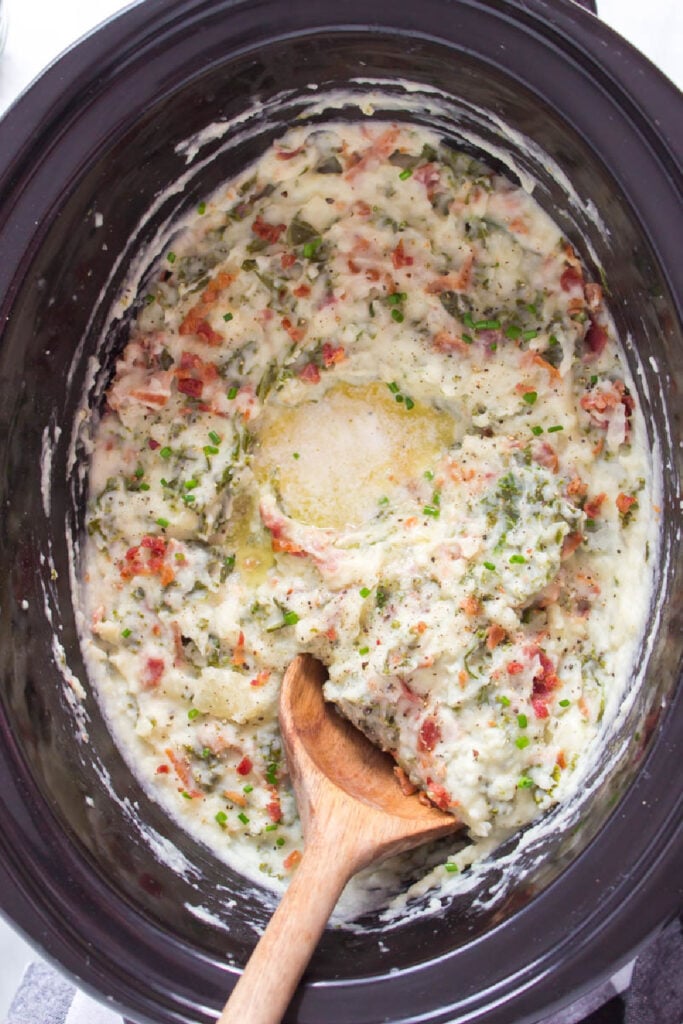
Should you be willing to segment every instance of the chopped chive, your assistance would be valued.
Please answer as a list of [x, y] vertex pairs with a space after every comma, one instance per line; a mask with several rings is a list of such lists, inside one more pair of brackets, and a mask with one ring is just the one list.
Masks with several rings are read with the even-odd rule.
[[234, 317], [232, 313], [228, 312], [223, 315], [223, 320], [226, 322], [230, 322]]
[[591, 375], [590, 380], [591, 385], [593, 385], [597, 384], [598, 380], [598, 376], [596, 375]]
[[433, 471], [429, 470], [428, 470], [424, 472], [424, 478], [430, 481], [434, 479], [434, 475]]
[[554, 425], [550, 427], [548, 427], [548, 433], [552, 433], [561, 431], [564, 430], [563, 425]]
[[483, 563], [484, 567], [490, 571], [495, 571], [496, 567], [494, 563], [488, 561], [484, 561]]
[[503, 707], [509, 707], [511, 702], [507, 696], [503, 695], [499, 695], [496, 699]]
[[410, 178], [413, 172], [411, 168], [406, 168], [399, 173], [399, 179], [404, 181]]
[[556, 336], [554, 335], [550, 335], [549, 340], [549, 346], [554, 346], [559, 344], [559, 342]]
[[522, 775], [518, 781], [517, 786], [522, 789], [526, 788], [530, 788], [534, 785], [533, 781], [530, 777], [526, 775]]
[[182, 500], [186, 505], [194, 503], [196, 500], [196, 495], [189, 493], [182, 496]]
[[322, 237], [317, 237], [303, 245], [303, 256], [308, 259], [311, 259], [316, 253], [322, 244]]
[[463, 341], [467, 344], [471, 345], [472, 343], [473, 345], [473, 339], [470, 334], [464, 333], [461, 336]]
[[521, 327], [511, 324], [507, 326], [504, 333], [506, 337], [511, 340], [516, 340], [522, 335], [522, 331]]
[[159, 454], [161, 458], [168, 459], [172, 454], [172, 449], [167, 446], [160, 448]]
[[533, 315], [536, 316], [538, 315], [538, 311], [536, 306], [533, 304], [527, 304], [526, 306], [526, 310]]
[[265, 831], [273, 831], [277, 830], [278, 826], [276, 823], [272, 823], [265, 826]]
[[142, 478], [144, 475], [144, 470], [142, 466], [138, 465], [138, 466], [135, 471], [134, 476], [138, 479]]
[[166, 258], [169, 263], [174, 263], [176, 259], [176, 255], [173, 251], [169, 251]]
[[248, 794], [252, 792], [254, 787], [250, 784], [248, 784], [243, 787], [243, 792], [248, 795]]
[[411, 398], [406, 396], [404, 401], [406, 409], [410, 410], [414, 407], [415, 403], [414, 402]]
[[559, 706], [562, 707], [566, 707], [570, 706], [571, 702], [569, 699], [566, 698], [559, 701]]
[[300, 453], [297, 452], [293, 452], [292, 455], [295, 460], [301, 459], [300, 458]]
[[364, 587], [360, 589], [360, 594], [364, 599], [366, 598], [370, 595], [371, 591], [368, 587]]
[[243, 812], [240, 812], [238, 815], [239, 820], [245, 825], [249, 823], [249, 819], [247, 815]]
[[595, 520], [592, 518], [587, 518], [585, 521], [585, 526], [590, 529], [595, 527]]
[[206, 204], [203, 200], [198, 204], [197, 211], [199, 215], [203, 215], [205, 213], [206, 209]]
[[438, 518], [440, 514], [439, 508], [433, 505], [427, 505], [423, 507], [423, 514], [434, 518]]
[[398, 386], [395, 382], [391, 382], [386, 385], [392, 394], [397, 394], [400, 390]]
[[203, 447], [204, 455], [210, 456], [219, 454], [219, 448], [215, 446], [207, 445]]
[[191, 490], [197, 487], [199, 483], [198, 479], [192, 478], [189, 480], [184, 482], [184, 488], [187, 490]]
[[150, 490], [150, 485], [146, 483], [141, 483], [139, 487], [139, 490], [144, 492]]
[[194, 720], [199, 716], [200, 712], [197, 708], [191, 708], [188, 712], [188, 720]]
[[216, 822], [222, 827], [224, 827], [227, 821], [227, 815], [225, 811], [220, 811], [216, 813], [215, 818]]
[[276, 846], [280, 847], [284, 846], [286, 840], [282, 837], [278, 837], [276, 840]]
[[213, 430], [208, 433], [209, 438], [214, 445], [219, 445], [221, 441], [220, 436]]
[[468, 311], [463, 315], [462, 320], [465, 326], [469, 327], [471, 329], [475, 329], [475, 323], [472, 316]]
[[525, 735], [518, 737], [515, 741], [515, 745], [521, 750], [527, 747], [530, 743], [529, 737]]
[[387, 496], [383, 496], [378, 500], [378, 504], [381, 506], [385, 506], [389, 504], [389, 499]]
[[405, 318], [403, 313], [398, 309], [393, 309], [391, 312], [391, 316], [394, 321], [399, 324], [403, 322]]
[[528, 720], [526, 714], [520, 713], [517, 717], [518, 726], [521, 728], [526, 728], [528, 724]]
[[501, 328], [501, 322], [497, 319], [484, 319], [473, 323], [473, 327], [475, 331], [490, 330], [495, 330]]
[[266, 775], [266, 782], [270, 785], [275, 785], [277, 781], [277, 764], [272, 763], [267, 766]]
[[447, 862], [444, 866], [446, 871], [450, 873], [454, 873], [459, 871], [458, 865], [451, 862]]
[[228, 399], [233, 400], [238, 394], [239, 390], [237, 386], [232, 386], [228, 391], [227, 395]]
[[169, 526], [169, 522], [166, 518], [160, 517], [156, 519], [156, 524], [160, 526], [162, 528], [166, 528]]
[[294, 625], [299, 622], [299, 618], [298, 614], [294, 611], [288, 611], [284, 613], [283, 618], [284, 625], [290, 626]]
[[522, 337], [524, 341], [529, 341], [535, 339], [538, 335], [538, 331], [533, 329], [522, 332]]
[[121, 636], [124, 638], [128, 638], [131, 635], [132, 631], [130, 628], [124, 628], [121, 632]]
[[510, 564], [525, 564], [527, 560], [523, 555], [519, 554], [513, 554], [509, 560]]
[[395, 401], [402, 404], [404, 401], [404, 397], [403, 395], [399, 393], [394, 396], [395, 397]]
[[190, 793], [182, 789], [181, 793], [182, 797], [188, 800], [194, 799], [193, 798]]
[[536, 436], [538, 436], [543, 433], [543, 427], [539, 425], [534, 425], [536, 426], [531, 427], [531, 432]]
[[367, 646], [360, 648], [358, 650], [359, 655], [367, 655], [369, 652], [369, 648], [370, 647]]
[[524, 402], [532, 406], [536, 401], [538, 396], [536, 391], [530, 391], [529, 392], [525, 392], [522, 396]]

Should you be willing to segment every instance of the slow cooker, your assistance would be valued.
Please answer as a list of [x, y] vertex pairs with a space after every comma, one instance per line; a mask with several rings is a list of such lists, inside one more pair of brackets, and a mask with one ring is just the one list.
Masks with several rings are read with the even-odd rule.
[[[683, 656], [680, 555], [683, 352], [682, 192], [683, 98], [640, 54], [571, 0], [423, 0], [417, 5], [385, 0], [296, 0], [144, 0], [96, 31], [49, 68], [0, 122], [0, 566], [0, 771], [0, 905], [17, 926], [82, 985], [141, 1022], [176, 1024], [214, 1020], [272, 909], [273, 896], [253, 889], [172, 823], [138, 785], [110, 738], [83, 669], [72, 593], [77, 566], [72, 542], [82, 528], [88, 456], [73, 426], [126, 340], [127, 318], [109, 319], [134, 257], [181, 214], [264, 149], [293, 119], [324, 120], [341, 91], [359, 103], [372, 91], [372, 109], [336, 103], [334, 117], [407, 117], [435, 126], [450, 138], [500, 155], [501, 165], [535, 181], [534, 195], [561, 225], [595, 276], [603, 269], [612, 310], [649, 426], [653, 457], [662, 464], [661, 547], [650, 621], [637, 664], [638, 692], [604, 753], [613, 767], [589, 780], [570, 826], [549, 830], [539, 847], [518, 851], [514, 875], [503, 886], [495, 860], [476, 891], [454, 897], [441, 912], [416, 914], [394, 928], [368, 914], [353, 931], [329, 928], [285, 1019], [300, 1024], [374, 1024], [378, 1022], [532, 1022], [574, 999], [632, 956], [681, 907], [681, 796], [678, 781], [683, 713], [680, 681]], [[515, 852], [516, 837], [500, 856]]]

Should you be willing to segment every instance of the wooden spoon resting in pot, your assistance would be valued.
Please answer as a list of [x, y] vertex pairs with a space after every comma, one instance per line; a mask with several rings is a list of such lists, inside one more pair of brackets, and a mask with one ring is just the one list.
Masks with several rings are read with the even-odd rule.
[[323, 666], [309, 655], [300, 655], [292, 662], [283, 679], [279, 710], [281, 731], [304, 833], [304, 852], [287, 891], [249, 961], [217, 1024], [277, 1024], [282, 1018], [344, 886], [351, 876], [369, 863], [409, 849], [459, 829], [458, 819], [420, 801], [418, 794], [404, 795], [393, 771], [394, 762], [323, 700], [322, 685], [327, 675]]

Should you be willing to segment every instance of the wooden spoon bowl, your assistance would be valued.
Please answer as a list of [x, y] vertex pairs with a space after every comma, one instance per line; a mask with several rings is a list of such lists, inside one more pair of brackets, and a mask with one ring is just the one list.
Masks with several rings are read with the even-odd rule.
[[300, 655], [292, 662], [283, 679], [279, 712], [283, 741], [304, 832], [304, 852], [287, 891], [249, 961], [217, 1024], [274, 1024], [281, 1020], [344, 886], [351, 876], [369, 863], [412, 848], [461, 828], [459, 820], [420, 800], [418, 793], [406, 797], [393, 771], [395, 763], [323, 700], [322, 687], [327, 670], [310, 655]]

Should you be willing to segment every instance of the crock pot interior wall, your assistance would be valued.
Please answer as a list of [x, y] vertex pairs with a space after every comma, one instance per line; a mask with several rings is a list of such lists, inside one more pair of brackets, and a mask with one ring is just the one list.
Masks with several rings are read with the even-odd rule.
[[[652, 429], [663, 431], [665, 405], [676, 410], [679, 404], [647, 361], [652, 354], [680, 389], [682, 343], [679, 314], [639, 217], [605, 163], [556, 107], [494, 64], [485, 4], [477, 21], [462, 21], [468, 52], [411, 34], [345, 31], [331, 44], [327, 31], [288, 38], [231, 58], [224, 5], [193, 4], [198, 19], [189, 43], [176, 24], [166, 27], [164, 60], [152, 49], [146, 89], [138, 94], [120, 70], [107, 83], [110, 131], [78, 164], [58, 196], [47, 183], [35, 195], [47, 197], [40, 224], [15, 276], [0, 358], [3, 454], [1, 564], [9, 569], [2, 582], [2, 761], [14, 779], [5, 796], [11, 830], [23, 849], [1, 841], [3, 856], [39, 907], [32, 937], [43, 939], [68, 968], [152, 1019], [210, 1019], [210, 1012], [193, 1009], [201, 992], [208, 1005], [218, 1005], [228, 980], [217, 966], [225, 956], [242, 964], [255, 940], [251, 922], [264, 922], [270, 908], [200, 846], [178, 832], [140, 789], [113, 745], [93, 699], [87, 697], [89, 745], [74, 740], [74, 720], [55, 661], [43, 589], [70, 669], [85, 681], [72, 607], [64, 523], [82, 522], [83, 501], [73, 510], [66, 486], [70, 428], [107, 310], [126, 274], [125, 261], [109, 281], [110, 268], [159, 192], [187, 169], [174, 144], [220, 117], [235, 116], [255, 92], [264, 99], [284, 89], [304, 90], [310, 81], [342, 85], [354, 76], [407, 78], [433, 85], [496, 113], [514, 128], [541, 142], [584, 197], [589, 195], [611, 232], [607, 240], [589, 219], [569, 215], [562, 190], [549, 172], [520, 151], [517, 160], [540, 179], [537, 195], [586, 257], [578, 228], [589, 238], [611, 284], [612, 306], [621, 335], [633, 334], [652, 394], [641, 394]], [[574, 833], [549, 836], [543, 865], [510, 890], [506, 904], [484, 911], [459, 898], [442, 918], [423, 918], [382, 937], [328, 932], [310, 970], [310, 979], [355, 979], [434, 962], [458, 949], [470, 952], [457, 1000], [480, 998], [531, 959], [512, 947], [511, 936], [523, 933], [525, 916], [558, 889], [551, 884], [564, 871], [570, 877], [578, 857], [605, 825], [619, 816], [622, 799], [661, 725], [658, 711], [679, 678], [681, 609], [670, 599], [652, 659], [650, 681], [621, 732], [638, 737], [620, 771], [597, 791]], [[257, 154], [287, 123], [292, 98], [259, 134], [199, 169], [182, 194], [168, 198], [138, 238], [143, 244], [173, 210], [188, 209]], [[140, 817], [175, 843], [198, 873], [186, 877], [160, 862], [130, 824], [124, 800], [137, 804]], [[344, 1011], [339, 992], [320, 988], [300, 1004], [296, 1020], [382, 1020], [374, 1012]], [[67, 128], [45, 141], [49, 159], [37, 160], [33, 182], [70, 163], [80, 111], [73, 106], [64, 114]], [[409, 1006], [399, 994], [391, 1020], [431, 1011], [430, 1020], [448, 1020], [438, 1010], [457, 999], [447, 986]], [[54, 444], [50, 519], [42, 511], [39, 468], [43, 430], [63, 427]], [[183, 904], [201, 905], [229, 924], [229, 931], [209, 926], [188, 912]], [[476, 952], [496, 928], [502, 934], [493, 970]], [[125, 322], [109, 335], [105, 348], [108, 367], [125, 340]], [[563, 945], [568, 918], [547, 923], [546, 941]], [[676, 470], [666, 478], [665, 511], [676, 513]], [[143, 995], [132, 961], [155, 962]], [[93, 764], [91, 747], [109, 769], [116, 802]], [[54, 914], [63, 916], [66, 948], [53, 944]], [[568, 917], [580, 915], [583, 895], [560, 900]], [[675, 563], [666, 582], [670, 595], [681, 594]], [[73, 353], [80, 338], [86, 338], [80, 360], [70, 376]], [[669, 516], [668, 548], [675, 543], [675, 518]], [[141, 43], [134, 71], [148, 58]]]

